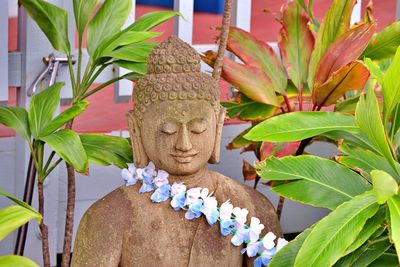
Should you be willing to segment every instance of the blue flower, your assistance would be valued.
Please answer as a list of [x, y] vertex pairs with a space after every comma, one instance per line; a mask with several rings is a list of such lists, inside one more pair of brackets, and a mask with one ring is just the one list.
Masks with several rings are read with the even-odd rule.
[[277, 251], [276, 248], [273, 248], [269, 250], [264, 250], [259, 257], [256, 258], [253, 264], [254, 267], [258, 267], [267, 266], [272, 257], [276, 254]]
[[152, 201], [157, 203], [165, 201], [170, 198], [171, 187], [169, 184], [165, 184], [156, 189], [156, 191], [151, 195], [151, 199]]
[[122, 177], [126, 184], [127, 185], [135, 185], [138, 179], [137, 178], [136, 167], [133, 165], [135, 164], [128, 163], [128, 169], [124, 168], [121, 172]]
[[235, 224], [236, 223], [232, 220], [225, 220], [220, 222], [220, 231], [221, 235], [226, 236], [232, 233], [232, 230]]
[[171, 201], [170, 203], [171, 205], [174, 209], [176, 211], [183, 209], [185, 205], [186, 199], [186, 193], [185, 191], [177, 193], [173, 196]]
[[203, 201], [202, 199], [198, 199], [194, 201], [188, 206], [188, 210], [185, 215], [185, 218], [190, 220], [195, 218], [199, 218], [202, 214], [203, 206]]
[[143, 176], [143, 183], [141, 189], [140, 187], [139, 193], [143, 193], [150, 192], [155, 190], [155, 187], [152, 182], [152, 178], [151, 178], [147, 176]]
[[236, 246], [240, 246], [241, 245], [245, 242], [249, 241], [249, 229], [247, 228], [243, 225], [239, 225], [239, 226], [236, 230], [236, 232], [232, 238], [231, 241], [232, 244]]
[[241, 252], [243, 255], [246, 251], [248, 256], [249, 257], [253, 257], [257, 255], [261, 250], [262, 252], [263, 246], [263, 245], [261, 241], [256, 241], [258, 242], [252, 242], [248, 243], [246, 247], [241, 250]]

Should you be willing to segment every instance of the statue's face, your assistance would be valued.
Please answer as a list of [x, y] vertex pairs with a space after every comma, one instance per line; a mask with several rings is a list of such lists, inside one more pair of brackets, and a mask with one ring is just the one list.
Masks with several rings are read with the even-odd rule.
[[151, 103], [146, 109], [144, 114], [140, 132], [145, 152], [151, 161], [153, 161], [158, 169], [162, 169], [171, 174], [178, 175], [187, 175], [195, 173], [203, 167], [210, 158], [214, 147], [216, 135], [216, 119], [214, 110], [208, 101], [201, 100], [176, 100], [174, 101], [163, 101]]

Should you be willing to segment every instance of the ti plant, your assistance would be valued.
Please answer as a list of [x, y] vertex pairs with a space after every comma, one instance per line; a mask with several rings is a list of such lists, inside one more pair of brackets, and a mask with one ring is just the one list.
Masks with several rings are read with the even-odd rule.
[[[245, 151], [253, 151], [258, 159], [262, 160], [271, 155], [303, 154], [305, 147], [311, 143], [311, 138], [292, 142], [284, 143], [273, 140], [250, 140], [242, 137], [259, 123], [281, 114], [305, 110], [315, 112], [323, 109], [340, 111], [353, 110], [358, 98], [353, 96], [365, 86], [370, 75], [369, 70], [361, 59], [367, 57], [377, 60], [392, 57], [400, 42], [398, 38], [400, 22], [395, 22], [379, 33], [375, 34], [376, 24], [372, 16], [372, 3], [369, 4], [364, 20], [355, 25], [350, 25], [351, 16], [356, 0], [334, 0], [321, 23], [317, 21], [312, 12], [313, 1], [309, 1], [308, 6], [303, 0], [297, 0], [281, 6], [281, 26], [278, 37], [279, 58], [271, 46], [257, 39], [247, 32], [234, 27], [230, 29], [227, 49], [244, 63], [237, 63], [226, 56], [221, 76], [238, 90], [235, 99], [221, 104], [227, 108], [228, 117], [238, 116], [241, 120], [251, 122], [251, 126], [231, 141], [227, 148], [232, 149], [241, 148]], [[253, 166], [244, 161], [243, 170], [245, 180], [255, 180], [255, 187], [260, 179]], [[208, 51], [201, 57], [208, 65], [213, 66], [216, 54], [212, 51]], [[277, 208], [278, 216], [280, 216], [284, 199], [281, 198]], [[305, 125], [309, 123], [307, 117], [302, 121]]]
[[[179, 14], [174, 11], [165, 11], [149, 13], [122, 29], [131, 11], [132, 0], [73, 0], [75, 23], [78, 35], [78, 54], [75, 72], [73, 65], [74, 44], [72, 50], [68, 35], [68, 15], [66, 11], [44, 0], [20, 0], [19, 2], [43, 32], [55, 50], [67, 56], [73, 96], [71, 108], [82, 110], [87, 106], [87, 102], [82, 102], [93, 94], [122, 79], [136, 80], [146, 72], [146, 61], [148, 56], [157, 43], [149, 40], [163, 33], [149, 31], [154, 27]], [[42, 161], [44, 143], [48, 144], [67, 164], [68, 184], [68, 194], [62, 266], [69, 266], [70, 259], [75, 197], [75, 174], [74, 169], [79, 172], [87, 173], [88, 159], [96, 163], [103, 165], [113, 164], [121, 168], [125, 167], [127, 162], [131, 162], [130, 149], [128, 141], [118, 138], [102, 135], [77, 135], [70, 131], [73, 127], [73, 115], [66, 120], [64, 115], [62, 119], [66, 129], [53, 132], [61, 126], [60, 122], [45, 133], [51, 135], [46, 135], [31, 128], [27, 127], [20, 133], [37, 151], [37, 155], [32, 149], [32, 155], [36, 157], [38, 170], [39, 184], [46, 178], [51, 167]], [[118, 76], [106, 82], [92, 86], [101, 73], [109, 66], [114, 64], [132, 71], [122, 76]], [[16, 122], [22, 116], [25, 122], [28, 122], [27, 115], [19, 109], [13, 118]], [[46, 92], [46, 94], [57, 95], [59, 91], [58, 86]], [[80, 153], [78, 157], [72, 155], [73, 145], [76, 145], [75, 149], [79, 149]], [[85, 66], [82, 54], [86, 51], [88, 55], [88, 60]], [[53, 113], [49, 112], [44, 119], [48, 124]], [[84, 34], [86, 31], [86, 50], [83, 47]], [[70, 138], [72, 143], [65, 143], [65, 138]], [[58, 102], [58, 97], [53, 97], [51, 101]], [[44, 266], [49, 266], [49, 261], [45, 259]], [[43, 103], [38, 103], [37, 108], [42, 108]], [[10, 117], [8, 120], [4, 124], [10, 124]], [[29, 126], [32, 127], [32, 123], [29, 118]], [[10, 125], [17, 128], [21, 125]], [[59, 142], [64, 139], [64, 143]]]
[[[12, 196], [0, 188], [0, 195], [7, 197], [9, 200], [13, 201], [16, 205], [8, 206], [0, 210], [0, 241], [2, 240], [13, 231], [19, 227], [26, 223], [32, 219], [36, 219], [40, 224], [42, 217], [39, 213], [26, 203]], [[37, 264], [28, 258], [22, 256], [12, 255], [4, 255], [0, 257], [0, 266], [8, 266], [31, 267], [40, 267]]]
[[[330, 214], [306, 230], [279, 252], [271, 262], [270, 266], [400, 266], [400, 173], [399, 154], [400, 118], [399, 114], [400, 96], [400, 83], [398, 76], [400, 69], [400, 47], [398, 49], [392, 63], [385, 73], [370, 60], [366, 60], [370, 68], [373, 77], [364, 93], [359, 95], [354, 114], [331, 111], [301, 111], [280, 115], [260, 123], [246, 134], [245, 138], [270, 142], [292, 142], [322, 136], [338, 142], [338, 147], [341, 153], [334, 161], [310, 155], [290, 156], [281, 158], [271, 157], [257, 164], [258, 174], [264, 179], [275, 181], [277, 184], [272, 190], [282, 196], [302, 203], [333, 210]], [[382, 109], [374, 91], [383, 92]]]

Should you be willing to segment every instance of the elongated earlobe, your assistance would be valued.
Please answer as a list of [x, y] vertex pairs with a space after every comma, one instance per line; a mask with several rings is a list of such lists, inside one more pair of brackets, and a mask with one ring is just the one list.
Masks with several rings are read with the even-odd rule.
[[148, 164], [149, 160], [146, 153], [145, 152], [143, 144], [141, 139], [140, 128], [139, 124], [135, 116], [133, 111], [131, 110], [126, 114], [128, 122], [129, 131], [132, 144], [134, 165], [140, 168], [143, 168]]
[[208, 163], [214, 164], [219, 163], [220, 159], [220, 147], [222, 135], [222, 129], [224, 124], [225, 114], [225, 109], [221, 107], [219, 115], [217, 119], [216, 135], [215, 140], [214, 148]]

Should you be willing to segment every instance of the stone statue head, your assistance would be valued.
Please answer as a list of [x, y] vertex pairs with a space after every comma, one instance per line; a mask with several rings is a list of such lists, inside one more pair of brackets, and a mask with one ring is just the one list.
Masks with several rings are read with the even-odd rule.
[[128, 120], [133, 149], [134, 162], [137, 167], [144, 167], [150, 161], [154, 162], [157, 168], [162, 169], [173, 175], [189, 175], [197, 172], [207, 163], [217, 163], [219, 158], [221, 135], [224, 118], [224, 112], [219, 103], [219, 89], [215, 80], [209, 75], [200, 71], [200, 57], [193, 48], [176, 37], [172, 36], [155, 48], [148, 58], [148, 73], [137, 82], [133, 94], [134, 110], [128, 113]]

